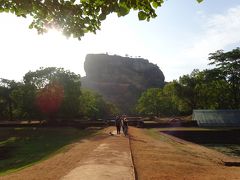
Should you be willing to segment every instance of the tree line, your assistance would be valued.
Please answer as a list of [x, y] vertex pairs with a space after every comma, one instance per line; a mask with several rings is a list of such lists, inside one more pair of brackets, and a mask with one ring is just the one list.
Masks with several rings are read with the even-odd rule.
[[[96, 93], [81, 88], [81, 77], [72, 72], [67, 71], [62, 68], [50, 67], [46, 68], [41, 68], [35, 71], [30, 71], [24, 75], [22, 82], [18, 82], [0, 78], [0, 119], [8, 120], [19, 119], [45, 119], [49, 120], [64, 119], [96, 119], [114, 116], [120, 112], [116, 106], [104, 100], [102, 96]], [[140, 115], [156, 116], [165, 115], [180, 115], [191, 114], [194, 109], [240, 109], [240, 48], [236, 48], [231, 51], [227, 52], [220, 50], [210, 54], [209, 58], [210, 64], [215, 65], [214, 69], [207, 69], [200, 71], [196, 69], [190, 74], [181, 76], [178, 80], [166, 83], [163, 88], [151, 88], [142, 93], [136, 105], [136, 112]]]
[[227, 52], [220, 50], [209, 54], [209, 60], [211, 65], [215, 65], [215, 68], [211, 69], [206, 69], [202, 71], [196, 70], [198, 69], [193, 70], [191, 74], [181, 76], [179, 80], [175, 80], [166, 84], [163, 88], [153, 88], [149, 89], [142, 94], [138, 101], [136, 109], [138, 113], [145, 115], [157, 115], [155, 116], [165, 115], [191, 114], [194, 109], [240, 109], [240, 48], [236, 48], [231, 51]]
[[81, 88], [81, 80], [80, 76], [72, 72], [64, 70], [63, 68], [49, 67], [45, 68], [41, 68], [35, 71], [30, 71], [24, 75], [22, 82], [0, 78], [0, 119], [8, 120], [29, 119], [27, 120], [36, 119], [40, 120], [43, 119], [51, 120], [62, 119], [73, 119], [77, 118], [86, 119], [96, 119], [114, 115], [119, 111], [113, 104], [105, 101], [99, 94]]

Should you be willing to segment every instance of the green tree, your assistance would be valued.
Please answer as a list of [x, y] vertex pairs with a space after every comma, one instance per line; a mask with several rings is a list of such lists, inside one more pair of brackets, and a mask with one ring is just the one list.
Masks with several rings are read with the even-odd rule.
[[2, 106], [1, 112], [0, 114], [3, 116], [8, 116], [9, 121], [10, 120], [13, 120], [13, 101], [11, 97], [11, 95], [12, 91], [19, 85], [15, 81], [6, 79], [0, 78], [0, 106]]
[[112, 104], [107, 102], [98, 94], [94, 92], [87, 90], [82, 90], [82, 93], [80, 97], [80, 113], [84, 118], [95, 119], [116, 115], [118, 113], [118, 109]]
[[185, 75], [179, 78], [179, 81], [174, 82], [171, 89], [172, 93], [172, 97], [174, 97], [174, 101], [178, 107], [178, 110], [183, 113], [191, 113], [193, 109], [217, 109], [226, 108], [226, 109], [230, 108], [231, 102], [229, 85], [225, 79], [225, 77], [221, 74], [219, 69], [212, 69], [210, 70], [205, 70], [203, 71], [195, 70], [189, 75]]
[[28, 84], [20, 83], [19, 86], [14, 89], [11, 93], [11, 97], [15, 105], [14, 112], [14, 116], [21, 119], [27, 119], [38, 118], [36, 117], [40, 114], [37, 113], [35, 101], [36, 97], [36, 90], [35, 86]]
[[[19, 0], [0, 0], [0, 12], [9, 12], [14, 14], [18, 16], [25, 17], [30, 16], [34, 19], [29, 27], [37, 29], [39, 33], [46, 32], [49, 27], [53, 27], [61, 29], [66, 36], [73, 36], [80, 39], [85, 33], [92, 32], [96, 33], [96, 30], [100, 29], [101, 23], [111, 13], [117, 13], [118, 17], [127, 15], [131, 11], [129, 10], [134, 10], [138, 11], [138, 16], [139, 20], [149, 20], [156, 17], [155, 9], [161, 6], [164, 2], [164, 0], [82, 0], [78, 1], [74, 0], [27, 0], [23, 1]], [[203, 0], [198, 0], [196, 1], [200, 2]]]
[[115, 117], [118, 113], [119, 115], [120, 111], [115, 104], [108, 102], [104, 101], [106, 102], [105, 105], [105, 117], [113, 117], [114, 116]]
[[181, 89], [181, 85], [175, 80], [173, 81], [168, 83], [164, 86], [163, 90], [165, 97], [168, 97], [169, 101], [169, 102], [171, 106], [170, 111], [171, 109], [171, 114], [175, 114], [175, 115], [180, 113], [181, 112], [187, 112], [189, 111], [189, 107], [185, 101], [179, 96], [179, 93]]
[[227, 109], [231, 108], [231, 89], [229, 84], [221, 73], [222, 72], [218, 69], [215, 68], [210, 70], [202, 70], [204, 71], [195, 70], [189, 75], [185, 75], [179, 78], [179, 81], [174, 81], [167, 84], [164, 88], [165, 94], [171, 97], [172, 101], [177, 107], [178, 111], [185, 114], [191, 114], [193, 109]]
[[136, 108], [137, 112], [144, 115], [157, 116], [161, 115], [160, 114], [160, 111], [159, 106], [160, 102], [158, 96], [160, 89], [156, 88], [151, 88], [149, 89], [148, 89], [144, 92], [142, 94], [138, 100]]
[[179, 78], [179, 84], [177, 94], [180, 99], [187, 105], [186, 110], [190, 112], [192, 112], [193, 109], [197, 108], [197, 99], [198, 93], [196, 88], [199, 78], [198, 79], [199, 71], [199, 70], [195, 69], [197, 70], [193, 70], [193, 72], [189, 75], [184, 75]]
[[[81, 85], [80, 80], [80, 76], [70, 71], [65, 71], [63, 68], [50, 67], [46, 68], [40, 68], [39, 70], [32, 72], [31, 71], [25, 74], [24, 79], [25, 84], [34, 86], [37, 89], [36, 102], [41, 111], [51, 117], [55, 116], [59, 116], [65, 118], [73, 118], [78, 116], [80, 103], [79, 100], [81, 93], [80, 89]], [[60, 107], [59, 105], [60, 102]]]
[[145, 91], [141, 96], [138, 101], [136, 109], [138, 113], [145, 115], [153, 116], [168, 115], [174, 115], [178, 114], [178, 111], [176, 105], [173, 101], [172, 97], [169, 90], [170, 86], [169, 85], [164, 87], [166, 89], [156, 88], [151, 88]]
[[224, 50], [219, 50], [214, 53], [210, 53], [209, 59], [211, 62], [210, 64], [216, 65], [217, 70], [218, 69], [222, 76], [224, 76], [226, 81], [230, 84], [231, 88], [232, 104], [232, 108], [240, 108], [240, 49], [239, 47], [235, 49], [232, 49], [234, 50], [227, 52], [222, 51]]
[[230, 86], [229, 85], [223, 76], [221, 76], [219, 70], [217, 69], [212, 69], [210, 70], [205, 70], [198, 73], [198, 82], [195, 88], [197, 93], [197, 108], [200, 109], [229, 109], [231, 104], [230, 90]]
[[[166, 84], [161, 94], [159, 89], [158, 93], [150, 91], [143, 96], [139, 99], [138, 108], [138, 112], [154, 112], [154, 107], [159, 112], [164, 111], [166, 113], [168, 109], [176, 113], [178, 112], [184, 114], [191, 114], [193, 109], [235, 109], [240, 108], [240, 48], [237, 48], [225, 53], [221, 50], [215, 52], [210, 54], [209, 60], [213, 62], [209, 63], [216, 65], [216, 68], [200, 71], [196, 69], [190, 74], [181, 76], [178, 81], [174, 81]], [[156, 108], [155, 104], [159, 104]]]

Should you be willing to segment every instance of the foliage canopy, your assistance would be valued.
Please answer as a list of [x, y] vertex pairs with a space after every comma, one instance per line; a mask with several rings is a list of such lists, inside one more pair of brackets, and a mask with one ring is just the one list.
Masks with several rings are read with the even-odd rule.
[[[9, 0], [0, 0], [0, 12], [9, 12], [14, 14], [18, 16], [24, 17], [31, 16], [33, 20], [29, 27], [34, 28], [40, 33], [46, 32], [49, 27], [53, 27], [61, 29], [66, 36], [72, 36], [80, 39], [86, 33], [91, 32], [96, 33], [96, 30], [100, 30], [101, 22], [111, 13], [116, 13], [119, 17], [127, 15], [131, 11], [129, 10], [134, 10], [138, 11], [138, 16], [139, 20], [149, 20], [156, 17], [155, 9], [161, 6], [164, 2], [164, 0], [81, 0], [79, 1], [73, 0]], [[200, 2], [204, 0], [196, 0]]]
[[149, 89], [145, 92], [142, 95], [138, 100], [137, 111], [142, 114], [151, 115], [159, 115], [180, 114], [191, 114], [193, 109], [240, 109], [240, 47], [228, 52], [224, 52], [223, 50], [219, 50], [213, 53], [210, 53], [209, 59], [211, 62], [209, 63], [217, 66], [212, 69], [208, 69], [201, 71], [197, 70], [193, 70], [191, 74], [181, 76], [178, 81], [174, 81], [166, 84], [163, 89]]
[[240, 49], [239, 47], [235, 49], [232, 49], [234, 50], [227, 52], [222, 51], [224, 50], [219, 50], [214, 53], [210, 53], [209, 60], [212, 62], [209, 64], [215, 64], [220, 73], [219, 74], [223, 77], [225, 77], [225, 79], [229, 84], [231, 88], [232, 100], [233, 107], [238, 108], [240, 108]]
[[99, 95], [92, 92], [81, 90], [81, 81], [80, 76], [72, 72], [62, 69], [64, 68], [48, 67], [46, 68], [41, 68], [35, 71], [30, 71], [26, 73], [23, 79], [23, 82], [17, 82], [10, 80], [0, 78], [0, 119], [7, 119], [11, 120], [16, 119], [28, 119], [26, 120], [34, 119], [61, 120], [80, 118], [89, 119], [96, 119], [111, 116], [119, 111], [114, 105], [107, 102]]

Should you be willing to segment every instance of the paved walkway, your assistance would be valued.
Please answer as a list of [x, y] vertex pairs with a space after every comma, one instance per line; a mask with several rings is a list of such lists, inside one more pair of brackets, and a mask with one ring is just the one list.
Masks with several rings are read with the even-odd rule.
[[133, 180], [135, 179], [133, 166], [129, 144], [129, 140], [121, 134], [117, 136], [115, 130], [113, 133], [114, 135], [102, 140], [101, 144], [94, 150], [90, 152], [88, 157], [84, 161], [80, 162], [79, 166], [74, 169], [61, 179], [64, 180], [120, 180]]

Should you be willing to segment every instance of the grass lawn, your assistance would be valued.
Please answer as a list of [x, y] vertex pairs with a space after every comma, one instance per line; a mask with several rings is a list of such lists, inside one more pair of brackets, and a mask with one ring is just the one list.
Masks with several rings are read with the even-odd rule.
[[51, 155], [52, 155], [60, 150], [62, 150], [64, 146], [74, 141], [92, 134], [97, 131], [90, 130], [92, 131], [83, 130], [72, 128], [0, 128], [0, 176], [9, 172], [15, 171], [24, 167], [29, 166], [38, 161], [45, 159]]
[[233, 157], [240, 157], [240, 145], [238, 144], [205, 144], [203, 145], [207, 147], [218, 151]]
[[225, 154], [230, 155], [228, 156], [240, 157], [240, 129], [238, 128], [201, 128], [191, 127], [189, 128], [180, 127], [176, 128], [160, 128], [150, 129], [146, 130], [146, 133], [152, 137], [156, 139], [174, 144], [174, 141], [169, 139], [167, 136], [164, 136], [159, 133], [160, 132], [183, 139], [187, 141], [202, 145], [212, 149], [216, 150]]

